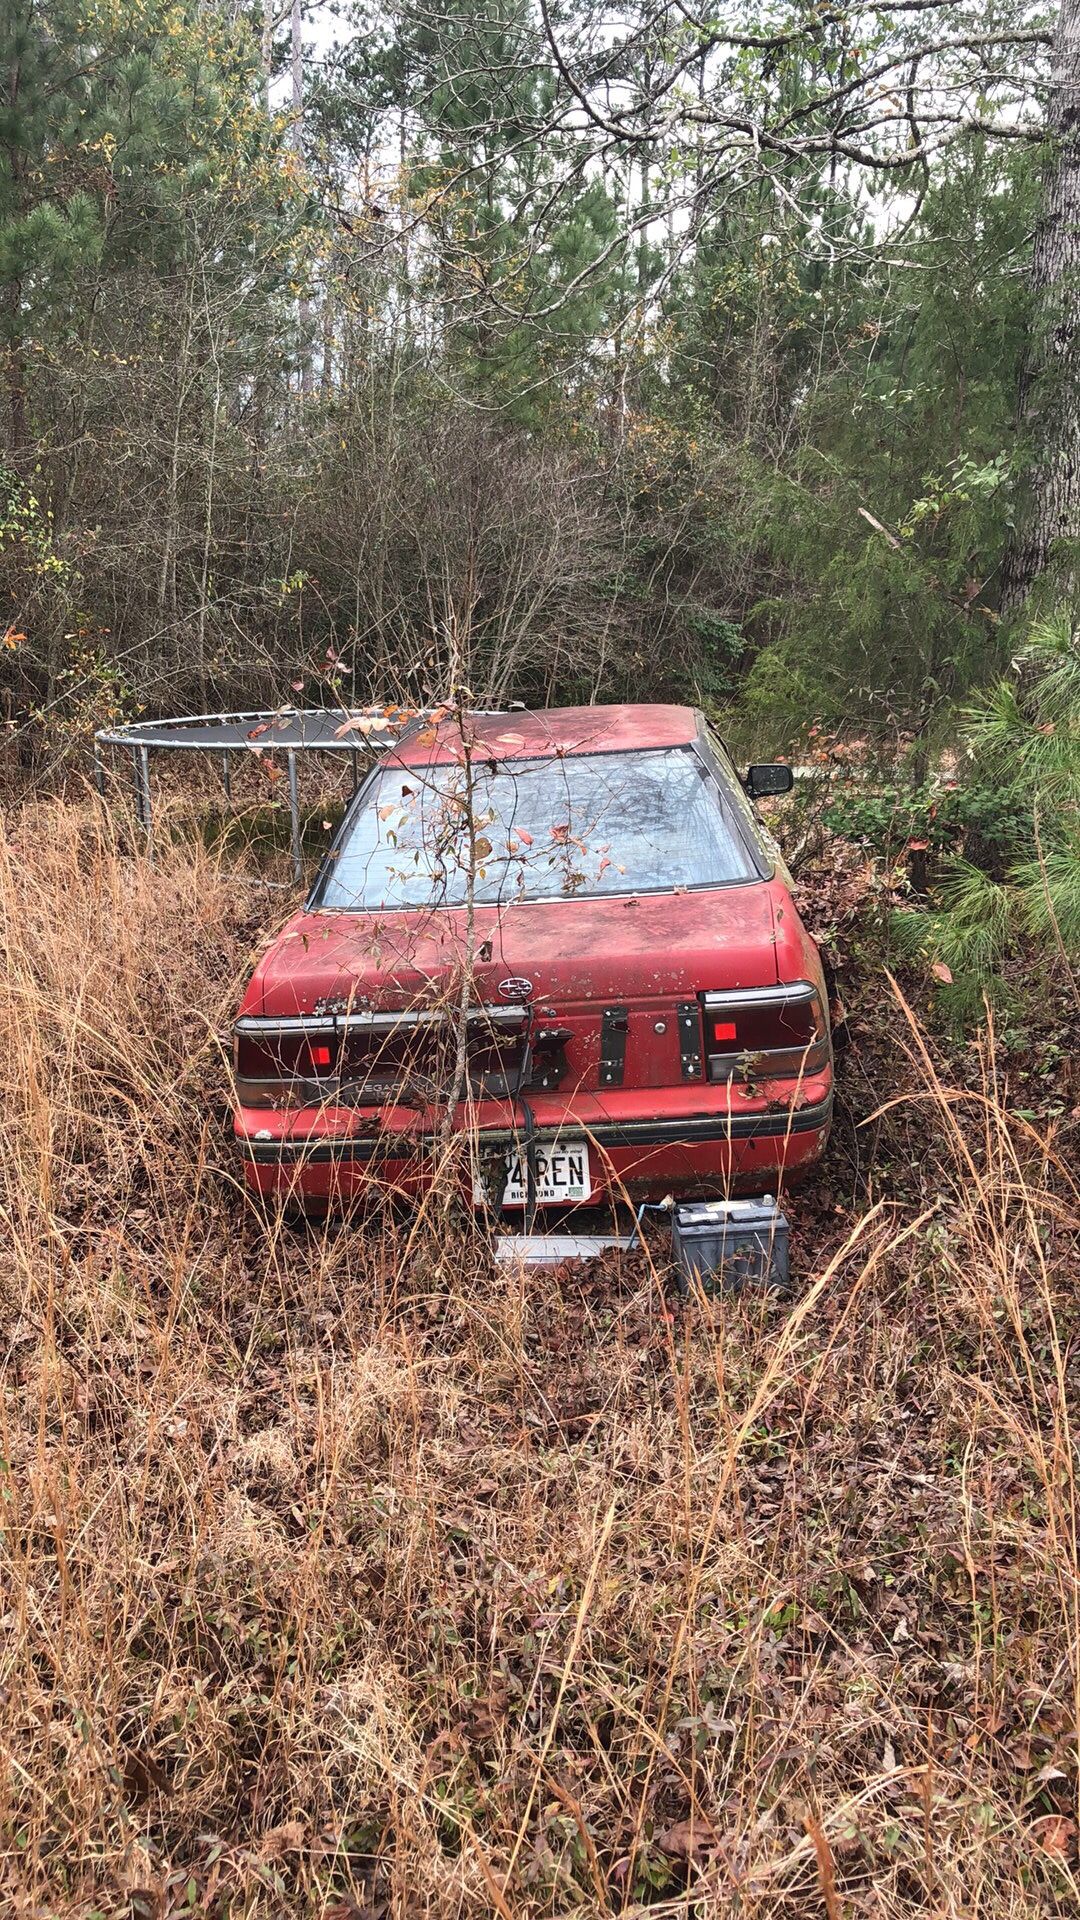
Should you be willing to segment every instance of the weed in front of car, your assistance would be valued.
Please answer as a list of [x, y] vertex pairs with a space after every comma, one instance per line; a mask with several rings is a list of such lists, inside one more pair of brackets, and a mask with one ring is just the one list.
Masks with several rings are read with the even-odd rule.
[[155, 866], [123, 847], [98, 809], [59, 804], [15, 815], [0, 855], [5, 1152], [0, 1178], [3, 1219], [3, 1900], [13, 1912], [171, 1914], [603, 1915], [642, 1909], [754, 1917], [982, 1912], [991, 1919], [1075, 1911], [1079, 1633], [1075, 1488], [1078, 1193], [1052, 1130], [1009, 1114], [991, 1039], [958, 1084], [896, 1000], [888, 1017], [892, 1066], [850, 1064], [866, 1138], [905, 1169], [903, 1181], [834, 1161], [828, 1210], [794, 1199], [800, 1278], [795, 1295], [667, 1301], [662, 1257], [527, 1274], [493, 1265], [483, 1238], [436, 1207], [421, 1227], [392, 1215], [297, 1227], [244, 1198], [233, 1157], [222, 1036], [260, 928], [255, 890], [201, 845], [160, 842]]

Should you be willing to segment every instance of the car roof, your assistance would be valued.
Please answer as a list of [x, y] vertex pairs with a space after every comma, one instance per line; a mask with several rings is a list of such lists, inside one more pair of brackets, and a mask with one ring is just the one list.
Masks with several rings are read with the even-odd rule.
[[[690, 745], [699, 737], [698, 711], [688, 706], [657, 704], [624, 704], [473, 714], [469, 731], [474, 745], [483, 757], [524, 758], [623, 751]], [[434, 741], [423, 726], [403, 738], [391, 759], [406, 766], [458, 761], [457, 728], [445, 720], [439, 727]]]

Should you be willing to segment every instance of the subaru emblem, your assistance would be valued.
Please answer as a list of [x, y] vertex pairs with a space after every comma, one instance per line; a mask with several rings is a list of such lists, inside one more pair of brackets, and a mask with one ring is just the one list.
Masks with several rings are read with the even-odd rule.
[[498, 982], [497, 992], [503, 999], [512, 1001], [525, 1000], [532, 991], [533, 984], [530, 980], [520, 977], [510, 977]]

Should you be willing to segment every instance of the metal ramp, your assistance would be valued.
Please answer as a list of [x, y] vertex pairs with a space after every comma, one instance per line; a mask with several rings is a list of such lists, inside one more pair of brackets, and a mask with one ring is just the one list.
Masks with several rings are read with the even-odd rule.
[[609, 1249], [628, 1251], [638, 1244], [638, 1236], [636, 1232], [627, 1234], [503, 1234], [495, 1240], [495, 1259], [498, 1264], [549, 1267], [560, 1265], [567, 1261], [585, 1261], [593, 1259]]

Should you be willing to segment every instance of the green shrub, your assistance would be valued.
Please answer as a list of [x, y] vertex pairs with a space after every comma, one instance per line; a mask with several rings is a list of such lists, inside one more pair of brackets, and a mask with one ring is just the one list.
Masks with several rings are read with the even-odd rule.
[[1052, 964], [1074, 965], [1080, 953], [1080, 635], [1069, 612], [1060, 611], [1035, 625], [1008, 678], [1001, 680], [968, 716], [965, 730], [970, 772], [954, 803], [935, 814], [934, 829], [940, 838], [947, 820], [961, 833], [958, 849], [941, 863], [929, 912], [896, 915], [896, 933], [908, 950], [920, 949], [935, 964], [951, 1013], [967, 1020], [984, 1000], [1002, 996], [1001, 970], [1012, 945], [1022, 936], [1035, 939]]
[[976, 781], [969, 786], [933, 778], [912, 789], [896, 784], [838, 788], [824, 812], [825, 825], [835, 834], [864, 843], [883, 859], [895, 859], [910, 845], [925, 847], [932, 859], [956, 854], [985, 866], [990, 871], [1001, 871], [1019, 848], [1031, 843], [1031, 822], [1014, 794]]

